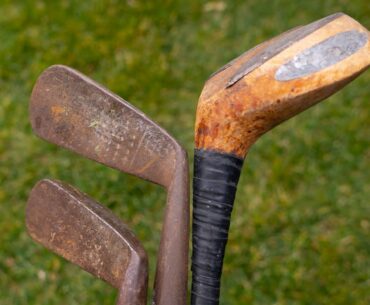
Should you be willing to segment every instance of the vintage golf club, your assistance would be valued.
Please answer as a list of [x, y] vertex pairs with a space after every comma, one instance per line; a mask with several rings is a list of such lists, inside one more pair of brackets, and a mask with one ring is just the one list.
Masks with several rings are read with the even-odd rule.
[[189, 219], [189, 211], [188, 198], [189, 194], [188, 179], [188, 164], [186, 152], [168, 133], [148, 118], [140, 111], [119, 97], [80, 73], [70, 68], [63, 66], [52, 66], [43, 72], [37, 81], [32, 93], [30, 108], [30, 116], [33, 129], [37, 135], [46, 140], [69, 149], [98, 162], [119, 170], [145, 179], [165, 187], [167, 194], [167, 201], [157, 260], [157, 265], [154, 289], [154, 305], [186, 305]]
[[117, 305], [146, 305], [148, 277], [148, 263], [147, 254], [138, 240], [125, 224], [120, 221], [114, 214], [84, 194], [69, 185], [57, 181], [47, 180], [41, 180], [33, 189], [28, 200], [26, 212], [26, 223], [28, 231], [32, 238], [44, 246], [99, 278], [104, 280], [119, 290]]
[[194, 193], [192, 276], [192, 305], [214, 305], [219, 303], [220, 285], [224, 253], [227, 241], [231, 214], [243, 161], [251, 145], [263, 134], [275, 126], [333, 94], [366, 70], [370, 63], [370, 55], [369, 32], [355, 20], [344, 14], [338, 13], [303, 27], [297, 28], [259, 45], [226, 65], [213, 75], [205, 84], [198, 103], [195, 127]]

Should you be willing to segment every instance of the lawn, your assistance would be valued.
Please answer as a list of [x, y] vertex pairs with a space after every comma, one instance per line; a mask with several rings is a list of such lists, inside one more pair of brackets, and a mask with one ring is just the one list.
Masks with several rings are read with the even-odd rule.
[[[370, 29], [370, 1], [363, 0], [300, 1], [296, 0], [202, 1], [14, 1], [2, 0], [0, 6], [0, 305], [113, 304], [116, 296], [115, 290], [33, 242], [25, 232], [24, 217], [25, 205], [29, 191], [38, 180], [47, 177], [65, 181], [79, 188], [111, 209], [130, 226], [143, 243], [150, 256], [150, 288], [152, 284], [166, 193], [159, 187], [97, 164], [39, 139], [32, 133], [28, 117], [29, 96], [37, 76], [48, 66], [58, 63], [71, 66], [103, 84], [139, 108], [174, 135], [187, 150], [192, 161], [194, 115], [198, 96], [207, 77], [226, 62], [255, 45], [292, 27], [310, 22], [338, 11], [344, 11]], [[241, 179], [234, 211], [223, 277], [221, 304], [288, 305], [370, 305], [370, 137], [370, 73], [368, 72], [327, 101], [278, 127], [261, 139], [250, 152]]]

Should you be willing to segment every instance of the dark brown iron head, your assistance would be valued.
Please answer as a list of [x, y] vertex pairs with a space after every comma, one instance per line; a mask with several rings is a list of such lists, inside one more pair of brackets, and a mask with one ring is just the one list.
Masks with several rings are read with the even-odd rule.
[[243, 159], [249, 148], [261, 135], [280, 123], [301, 112], [336, 92], [368, 68], [370, 64], [370, 51], [369, 32], [355, 20], [344, 14], [340, 13], [332, 15], [308, 25], [294, 29], [257, 46], [239, 57], [215, 73], [207, 82], [203, 90], [198, 104], [195, 133], [196, 148], [216, 151], [232, 154]]
[[30, 107], [30, 118], [33, 129], [37, 135], [46, 140], [76, 152], [91, 159], [111, 167], [140, 177], [161, 185], [166, 188], [168, 193], [160, 247], [158, 255], [158, 262], [155, 283], [154, 303], [158, 305], [185, 305], [187, 293], [187, 274], [189, 222], [189, 202], [188, 163], [186, 153], [178, 143], [164, 130], [148, 118], [140, 111], [121, 98], [82, 74], [65, 66], [57, 65], [49, 68], [42, 73], [35, 85], [32, 93]]
[[105, 88], [78, 72], [65, 66], [56, 65], [49, 68], [41, 74], [32, 92], [30, 107], [30, 116], [33, 129], [37, 135], [51, 142], [74, 151], [91, 159], [124, 172], [130, 173], [166, 187], [171, 184], [176, 163], [176, 149], [177, 144], [168, 133], [148, 118], [140, 111], [127, 102]]
[[57, 181], [47, 180], [41, 180], [33, 189], [28, 200], [26, 214], [26, 223], [28, 231], [32, 238], [49, 249], [97, 277], [107, 282], [120, 291], [118, 305], [142, 305], [146, 303], [148, 276], [148, 259], [145, 251], [130, 229], [117, 218], [111, 212], [89, 197], [69, 185]]

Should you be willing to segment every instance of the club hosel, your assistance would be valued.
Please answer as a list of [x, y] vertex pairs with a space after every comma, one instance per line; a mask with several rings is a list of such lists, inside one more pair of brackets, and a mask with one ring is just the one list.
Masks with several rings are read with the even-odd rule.
[[220, 281], [226, 244], [227, 244], [230, 219], [243, 160], [233, 155], [210, 150], [196, 149], [194, 157], [193, 204], [194, 202], [193, 219], [193, 238], [192, 275], [193, 279], [192, 286], [192, 305], [213, 305], [218, 304], [220, 289]]
[[173, 305], [171, 304], [183, 305], [187, 304], [188, 259], [189, 245], [189, 178], [188, 159], [186, 151], [175, 142], [176, 157], [174, 167], [174, 172], [171, 183], [167, 189], [168, 194], [163, 226], [157, 265], [156, 278], [155, 282], [157, 285], [154, 290], [153, 304], [160, 305]]
[[140, 252], [132, 254], [130, 258], [130, 263], [126, 271], [125, 279], [120, 288], [119, 294], [118, 296], [117, 305], [145, 305], [147, 300], [148, 282], [148, 259], [147, 255], [145, 251], [140, 251]]

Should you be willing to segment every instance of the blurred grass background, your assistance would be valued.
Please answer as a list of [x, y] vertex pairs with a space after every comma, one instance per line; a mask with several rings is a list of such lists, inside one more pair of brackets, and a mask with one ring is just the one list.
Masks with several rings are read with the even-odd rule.
[[[208, 75], [240, 53], [269, 38], [297, 25], [304, 24], [338, 11], [344, 11], [370, 28], [370, 2], [366, 0], [297, 1], [292, 0], [206, 1], [0, 1], [0, 305], [37, 304], [113, 304], [117, 293], [106, 284], [94, 278], [33, 242], [25, 232], [24, 213], [27, 194], [38, 179], [49, 177], [62, 180], [76, 186], [109, 207], [136, 232], [150, 255], [150, 283], [152, 287], [156, 252], [159, 241], [165, 192], [157, 186], [104, 167], [36, 138], [32, 133], [28, 119], [28, 101], [32, 87], [38, 75], [49, 65], [60, 63], [76, 68], [109, 88], [141, 109], [167, 129], [186, 147], [192, 160], [194, 114], [198, 96]], [[222, 286], [222, 304], [331, 305], [370, 305], [370, 121], [369, 86], [370, 76], [369, 71], [335, 96], [284, 124], [262, 138], [251, 151], [244, 169], [235, 205]]]

